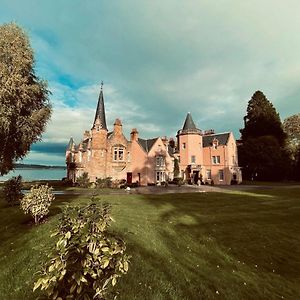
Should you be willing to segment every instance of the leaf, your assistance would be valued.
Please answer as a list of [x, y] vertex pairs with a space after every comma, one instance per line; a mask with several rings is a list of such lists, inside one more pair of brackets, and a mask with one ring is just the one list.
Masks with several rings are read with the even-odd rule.
[[77, 290], [77, 294], [80, 294], [82, 290], [82, 285], [81, 285], [79, 286], [78, 286]]
[[115, 277], [112, 279], [112, 285], [115, 286], [116, 285], [116, 281], [117, 281]]
[[34, 291], [42, 284], [43, 280], [43, 278], [40, 278], [34, 285], [33, 291]]
[[71, 238], [71, 232], [69, 230], [65, 235], [66, 238], [69, 239]]
[[104, 269], [109, 265], [109, 261], [106, 257], [103, 261], [102, 268]]
[[128, 269], [128, 266], [129, 268], [128, 263], [126, 260], [124, 263], [124, 269], [127, 273]]
[[75, 284], [74, 282], [72, 286], [70, 289], [70, 294], [72, 294], [75, 290], [77, 286], [76, 282]]
[[54, 265], [53, 264], [49, 266], [48, 271], [51, 272], [54, 270]]

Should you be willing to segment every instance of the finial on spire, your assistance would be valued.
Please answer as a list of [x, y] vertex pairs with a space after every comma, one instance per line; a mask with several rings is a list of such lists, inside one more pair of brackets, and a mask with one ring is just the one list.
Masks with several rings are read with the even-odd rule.
[[103, 81], [101, 81], [101, 92], [103, 89]]

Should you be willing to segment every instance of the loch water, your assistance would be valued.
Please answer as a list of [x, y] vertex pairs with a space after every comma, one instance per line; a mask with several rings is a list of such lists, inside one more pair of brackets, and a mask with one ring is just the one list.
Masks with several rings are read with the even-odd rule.
[[0, 181], [5, 181], [15, 176], [21, 175], [24, 181], [45, 180], [60, 180], [65, 177], [66, 177], [66, 169], [54, 168], [45, 169], [41, 168], [19, 168], [21, 169], [16, 169], [3, 176], [0, 176]]

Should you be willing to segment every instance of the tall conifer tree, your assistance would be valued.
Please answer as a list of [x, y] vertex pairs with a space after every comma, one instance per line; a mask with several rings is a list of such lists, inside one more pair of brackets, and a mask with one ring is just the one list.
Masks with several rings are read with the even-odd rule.
[[261, 91], [256, 91], [248, 103], [247, 114], [244, 118], [245, 127], [241, 131], [242, 144], [239, 148], [239, 160], [243, 170], [243, 174], [244, 178], [265, 180], [280, 179], [286, 175], [289, 165], [289, 161], [288, 156], [285, 151], [285, 144], [286, 136], [278, 113], [272, 104]]
[[256, 91], [248, 103], [247, 114], [244, 118], [244, 129], [241, 129], [242, 139], [243, 141], [249, 138], [254, 138], [264, 136], [272, 136], [276, 138], [281, 145], [283, 145], [285, 141], [286, 135], [284, 132], [281, 121], [279, 115], [273, 105], [266, 97], [261, 91]]

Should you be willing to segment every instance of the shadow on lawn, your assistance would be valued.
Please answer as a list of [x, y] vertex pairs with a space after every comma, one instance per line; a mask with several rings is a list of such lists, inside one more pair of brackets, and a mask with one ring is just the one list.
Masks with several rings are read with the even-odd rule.
[[[296, 198], [284, 201], [281, 197], [277, 198], [275, 193], [271, 198], [263, 194], [256, 193], [255, 197], [248, 194], [205, 193], [201, 194], [154, 195], [144, 195], [143, 199], [149, 204], [157, 208], [158, 217], [162, 224], [157, 230], [164, 253], [149, 250], [133, 241], [133, 253], [138, 254], [137, 261], [147, 259], [147, 271], [150, 280], [145, 284], [163, 292], [177, 291], [177, 296], [182, 292], [182, 299], [214, 299], [216, 290], [221, 289], [233, 294], [235, 298], [251, 299], [253, 296], [274, 298], [274, 293], [288, 297], [298, 295], [295, 278], [300, 278], [299, 251], [295, 250], [300, 240], [299, 234], [295, 236], [299, 229], [299, 210], [294, 208], [300, 208]], [[157, 281], [160, 277], [165, 278], [170, 282], [171, 287], [157, 285]], [[240, 269], [240, 273], [233, 274], [233, 270]], [[241, 288], [246, 280], [249, 286]], [[145, 272], [137, 269], [134, 273]], [[178, 282], [178, 276], [183, 279]], [[202, 266], [199, 271], [197, 265]]]
[[[23, 211], [19, 205], [10, 206], [6, 204], [4, 199], [1, 197], [0, 216], [0, 229], [1, 243], [5, 244], [4, 243], [17, 240], [33, 229], [38, 228], [38, 226], [42, 226], [44, 224], [36, 225], [34, 224], [32, 216], [28, 215], [25, 215]], [[48, 215], [46, 219], [46, 223], [50, 222], [52, 218], [61, 213], [62, 209], [66, 203], [69, 203], [77, 199], [81, 195], [58, 195], [50, 207]]]

